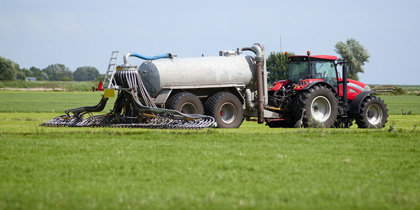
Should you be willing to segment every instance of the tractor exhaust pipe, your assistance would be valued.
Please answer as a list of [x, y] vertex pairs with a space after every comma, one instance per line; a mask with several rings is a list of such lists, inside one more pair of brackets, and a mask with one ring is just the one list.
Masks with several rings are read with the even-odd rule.
[[258, 44], [254, 44], [251, 48], [242, 48], [242, 51], [251, 51], [255, 53], [256, 55], [255, 60], [256, 58], [256, 71], [257, 89], [258, 107], [257, 105], [258, 111], [258, 122], [259, 124], [264, 123], [264, 114], [265, 100], [264, 83], [263, 78], [265, 63], [264, 65], [265, 58], [265, 54], [264, 49], [262, 45], [257, 43]]
[[257, 82], [258, 110], [258, 123], [260, 124], [264, 122], [264, 99], [263, 80], [263, 74], [264, 58], [260, 57], [256, 57], [256, 71], [257, 77], [256, 75]]
[[346, 74], [348, 74], [347, 69], [347, 63], [346, 58], [344, 58], [343, 63], [342, 69], [343, 81], [343, 105], [346, 110], [348, 105], [347, 90], [347, 82], [348, 78], [347, 80], [348, 75]]

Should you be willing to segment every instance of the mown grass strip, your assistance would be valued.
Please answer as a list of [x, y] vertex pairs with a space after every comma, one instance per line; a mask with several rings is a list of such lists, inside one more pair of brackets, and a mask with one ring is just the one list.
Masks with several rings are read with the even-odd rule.
[[3, 133], [0, 139], [0, 176], [0, 206], [6, 208], [62, 208], [66, 209], [83, 208], [106, 209], [125, 208], [202, 208], [209, 209], [232, 208], [253, 208], [268, 209], [285, 207], [290, 208], [420, 208], [420, 195], [419, 170], [420, 156], [418, 132], [357, 131], [352, 133], [310, 131], [294, 132], [271, 133], [229, 132], [232, 130], [198, 131], [163, 131], [157, 130], [135, 131], [143, 129], [124, 129], [119, 133], [115, 131], [92, 132], [82, 129], [82, 132], [45, 132], [26, 135]]
[[64, 91], [62, 90], [71, 91], [88, 91], [92, 90], [92, 87], [97, 87], [99, 83], [100, 82], [90, 81], [36, 81], [32, 81], [28, 82], [24, 81], [0, 81], [0, 88], [15, 88], [22, 89], [20, 88], [27, 89], [45, 89], [55, 91]]
[[[17, 91], [0, 91], [0, 112], [51, 112], [64, 113], [65, 110], [78, 107], [85, 106], [92, 106], [98, 104], [101, 99], [103, 92], [39, 92]], [[109, 112], [109, 110], [113, 108], [114, 104], [115, 98], [111, 98], [108, 102], [106, 108], [105, 106], [104, 112]]]

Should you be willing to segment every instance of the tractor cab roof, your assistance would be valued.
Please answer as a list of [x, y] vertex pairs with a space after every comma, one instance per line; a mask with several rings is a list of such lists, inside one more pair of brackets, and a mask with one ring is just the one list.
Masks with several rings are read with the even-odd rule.
[[[326, 55], [311, 55], [309, 56], [311, 60], [327, 60], [336, 61], [337, 59], [337, 57], [336, 56]], [[306, 61], [308, 57], [307, 55], [296, 55], [294, 56], [290, 56], [288, 57], [289, 61]]]

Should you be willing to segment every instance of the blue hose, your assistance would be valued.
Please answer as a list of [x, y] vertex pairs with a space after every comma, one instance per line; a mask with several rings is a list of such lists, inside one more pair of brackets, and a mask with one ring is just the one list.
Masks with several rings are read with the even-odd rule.
[[169, 53], [157, 55], [152, 57], [146, 56], [141, 55], [136, 53], [131, 53], [131, 56], [146, 60], [155, 60], [163, 58], [172, 58], [172, 55]]

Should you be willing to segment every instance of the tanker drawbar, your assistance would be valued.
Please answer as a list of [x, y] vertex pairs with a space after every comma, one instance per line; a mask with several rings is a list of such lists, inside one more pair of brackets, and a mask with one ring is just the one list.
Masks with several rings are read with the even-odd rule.
[[[116, 67], [116, 63], [118, 55], [114, 56], [114, 51], [111, 57], [107, 73], [103, 84], [105, 88], [105, 93], [99, 103], [95, 106], [88, 106], [71, 109], [65, 111], [65, 115], [59, 116], [46, 123], [41, 124], [40, 126], [57, 127], [65, 126], [66, 127], [118, 127], [141, 128], [178, 129], [196, 129], [207, 128], [216, 126], [214, 117], [198, 114], [186, 114], [179, 111], [161, 108], [157, 107], [147, 91], [136, 66], [130, 66], [127, 61], [125, 65]], [[107, 93], [113, 93], [116, 89], [118, 92], [113, 108], [109, 113], [100, 115], [92, 115], [93, 112], [100, 112], [104, 109], [108, 99]], [[172, 54], [164, 54], [153, 57], [149, 57], [133, 54], [133, 56], [148, 60], [153, 60], [163, 58], [172, 58]], [[85, 118], [86, 113], [89, 117]]]

